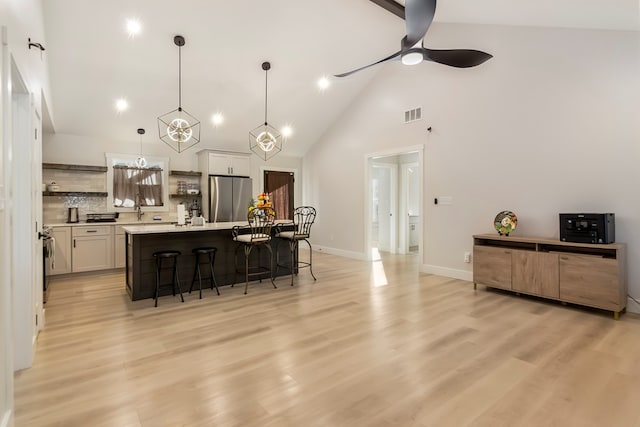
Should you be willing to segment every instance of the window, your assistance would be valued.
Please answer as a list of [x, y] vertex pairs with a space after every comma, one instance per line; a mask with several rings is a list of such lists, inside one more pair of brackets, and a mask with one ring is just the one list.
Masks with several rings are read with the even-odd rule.
[[163, 206], [162, 182], [162, 168], [142, 168], [118, 165], [113, 166], [113, 203], [114, 207], [126, 207]]
[[138, 156], [129, 154], [118, 154], [106, 153], [108, 198], [107, 203], [110, 210], [121, 212], [129, 212], [139, 206], [145, 211], [169, 211], [168, 179], [169, 159], [145, 156], [149, 166], [148, 168], [139, 168], [135, 166], [135, 161]]

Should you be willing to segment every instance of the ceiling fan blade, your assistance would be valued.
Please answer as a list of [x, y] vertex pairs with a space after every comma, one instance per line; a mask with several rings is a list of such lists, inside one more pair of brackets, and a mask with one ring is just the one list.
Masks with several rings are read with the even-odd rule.
[[406, 47], [411, 47], [423, 39], [434, 18], [436, 7], [436, 0], [405, 0], [405, 7], [406, 33]]
[[373, 66], [390, 60], [399, 59], [400, 57], [401, 52], [399, 51], [389, 56], [371, 64], [367, 65], [351, 71], [345, 73], [339, 74], [334, 75], [334, 77], [339, 77], [337, 78], [346, 77], [357, 72]]
[[424, 60], [435, 62], [446, 65], [459, 68], [467, 68], [477, 66], [485, 62], [493, 57], [493, 55], [477, 50], [467, 49], [431, 50], [433, 49], [422, 48]]
[[405, 18], [405, 7], [393, 0], [369, 0], [379, 6], [399, 17], [404, 20]]

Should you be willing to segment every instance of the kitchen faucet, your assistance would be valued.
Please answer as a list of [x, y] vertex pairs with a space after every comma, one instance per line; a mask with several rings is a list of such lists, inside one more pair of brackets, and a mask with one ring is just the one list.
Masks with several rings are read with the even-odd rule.
[[142, 215], [144, 215], [144, 212], [142, 212], [141, 207], [139, 204], [137, 207], [137, 217], [138, 221], [141, 221]]

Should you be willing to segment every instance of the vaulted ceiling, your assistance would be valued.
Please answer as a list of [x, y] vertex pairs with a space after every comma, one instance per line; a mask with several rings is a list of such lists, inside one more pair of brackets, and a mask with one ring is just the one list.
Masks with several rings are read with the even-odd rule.
[[[52, 97], [49, 101], [55, 132], [119, 140], [138, 140], [136, 128], [147, 127], [149, 138], [157, 138], [157, 117], [176, 108], [178, 101], [178, 49], [173, 42], [174, 34], [184, 35], [186, 43], [182, 50], [182, 107], [202, 121], [202, 142], [209, 147], [247, 151], [248, 131], [262, 123], [264, 116], [264, 73], [260, 64], [267, 59], [273, 65], [269, 74], [269, 122], [279, 128], [290, 125], [294, 132], [285, 144], [284, 151], [291, 155], [302, 155], [350, 104], [376, 73], [373, 68], [344, 79], [331, 79], [331, 86], [323, 92], [315, 85], [319, 78], [350, 70], [377, 60], [398, 49], [404, 33], [404, 21], [368, 0], [253, 0], [249, 1], [217, 0], [44, 0], [47, 43], [45, 54], [49, 63]], [[629, 30], [638, 30], [638, 4], [636, 0], [540, 0], [535, 2], [447, 0], [440, 0], [434, 23], [465, 23]], [[125, 24], [128, 18], [139, 19], [143, 32], [132, 38], [126, 33]], [[118, 114], [113, 106], [118, 98], [126, 98], [130, 107]], [[226, 120], [214, 128], [211, 118], [218, 111]], [[471, 36], [464, 47], [480, 49]], [[423, 64], [426, 77], [430, 68], [440, 64]], [[383, 66], [398, 67], [403, 66], [396, 62]]]

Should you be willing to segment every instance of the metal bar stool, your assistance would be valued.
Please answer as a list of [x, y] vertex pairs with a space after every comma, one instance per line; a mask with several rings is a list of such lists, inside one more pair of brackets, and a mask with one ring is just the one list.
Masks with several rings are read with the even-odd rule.
[[[238, 269], [237, 256], [240, 248], [244, 248], [245, 264], [244, 272], [245, 274], [245, 289], [244, 294], [247, 294], [249, 277], [258, 276], [261, 282], [263, 274], [269, 273], [273, 287], [277, 288], [274, 281], [273, 272], [273, 252], [270, 245], [271, 237], [271, 229], [275, 220], [275, 211], [272, 209], [255, 209], [251, 210], [248, 214], [248, 226], [234, 226], [232, 230], [233, 240], [240, 244], [236, 250], [234, 263], [236, 275], [244, 271]], [[252, 251], [256, 248], [260, 249], [263, 245], [269, 251], [269, 267], [260, 266], [260, 257], [258, 260], [258, 266], [250, 267], [249, 262], [249, 258]]]
[[[157, 307], [160, 287], [171, 285], [174, 297], [176, 294], [176, 284], [179, 291], [182, 303], [184, 301], [178, 275], [177, 260], [181, 253], [180, 251], [165, 250], [167, 251], [160, 251], [153, 253], [156, 263], [156, 277], [155, 300], [155, 307]], [[160, 279], [162, 268], [162, 259], [173, 260], [172, 271], [172, 283], [160, 284]]]
[[[293, 222], [289, 223], [284, 223], [276, 225], [276, 237], [287, 240], [289, 244], [290, 254], [290, 266], [280, 264], [279, 260], [278, 251], [276, 251], [276, 275], [278, 267], [282, 267], [289, 270], [291, 274], [291, 286], [293, 286], [293, 276], [298, 273], [299, 268], [308, 267], [315, 282], [316, 278], [312, 270], [312, 248], [309, 240], [311, 227], [315, 221], [316, 213], [315, 208], [308, 206], [302, 206], [295, 209], [293, 214], [294, 218]], [[299, 241], [305, 241], [309, 247], [309, 261], [300, 261], [299, 256], [295, 256], [299, 247]]]
[[[214, 264], [217, 248], [213, 247], [200, 247], [192, 249], [192, 252], [195, 256], [195, 265], [194, 272], [189, 292], [191, 294], [197, 275], [199, 286], [199, 298], [202, 299], [202, 279], [200, 265], [201, 263], [205, 262], [209, 265], [210, 271], [210, 277], [207, 278], [211, 280], [211, 288], [213, 291], [214, 285], [218, 295], [220, 295], [214, 272]], [[202, 260], [201, 257], [206, 257], [206, 259]]]

